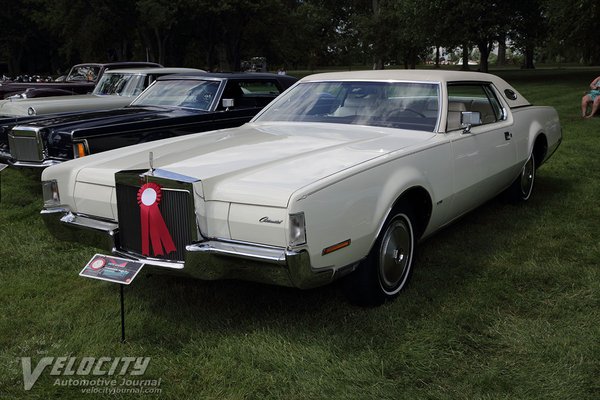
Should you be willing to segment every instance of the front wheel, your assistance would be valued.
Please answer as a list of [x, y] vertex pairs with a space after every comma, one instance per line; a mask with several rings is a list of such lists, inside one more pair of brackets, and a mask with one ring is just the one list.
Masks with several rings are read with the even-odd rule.
[[344, 288], [347, 296], [352, 303], [364, 306], [375, 306], [395, 297], [406, 287], [412, 272], [413, 258], [415, 246], [415, 238], [412, 220], [410, 213], [401, 211], [390, 217], [366, 259], [362, 261], [356, 270], [347, 277]]

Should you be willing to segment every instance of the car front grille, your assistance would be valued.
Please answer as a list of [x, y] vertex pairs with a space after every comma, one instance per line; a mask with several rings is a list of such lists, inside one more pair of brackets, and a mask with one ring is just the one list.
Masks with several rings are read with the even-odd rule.
[[44, 157], [44, 147], [38, 130], [28, 129], [22, 129], [14, 128], [8, 135], [9, 148], [12, 158], [19, 161], [43, 161]]
[[[144, 256], [161, 260], [178, 261], [183, 261], [185, 256], [185, 247], [193, 242], [195, 227], [195, 223], [191, 190], [174, 189], [167, 187], [161, 181], [162, 197], [159, 207], [162, 216], [176, 247], [177, 251], [161, 256], [155, 256], [151, 247], [151, 254]], [[120, 250], [142, 256], [141, 244], [142, 240], [141, 235], [140, 208], [137, 201], [137, 194], [142, 184], [137, 185], [125, 184], [117, 182], [116, 189], [117, 206], [119, 226], [119, 246]]]

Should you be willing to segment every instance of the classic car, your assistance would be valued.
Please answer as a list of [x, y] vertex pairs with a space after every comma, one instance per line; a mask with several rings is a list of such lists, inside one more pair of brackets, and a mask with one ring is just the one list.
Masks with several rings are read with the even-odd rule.
[[119, 108], [127, 105], [157, 78], [164, 75], [200, 72], [206, 72], [201, 70], [189, 68], [162, 68], [119, 69], [106, 71], [99, 80], [91, 94], [65, 96], [37, 97], [29, 99], [10, 99], [0, 100], [0, 117], [15, 116], [39, 115], [75, 111], [100, 110]]
[[292, 77], [269, 74], [232, 73], [190, 73], [163, 76], [159, 78], [145, 91], [132, 101], [130, 105], [118, 109], [56, 115], [14, 126], [9, 132], [5, 126], [0, 133], [0, 159], [15, 166], [24, 167], [42, 168], [71, 159], [120, 147], [208, 130], [235, 127], [247, 122], [280, 93], [298, 80]]
[[519, 202], [531, 197], [537, 169], [553, 154], [562, 138], [558, 114], [552, 107], [534, 106], [500, 77], [483, 73], [450, 71], [386, 70], [318, 74], [304, 78], [268, 106], [249, 123], [240, 127], [154, 142], [92, 156], [48, 168], [42, 174], [44, 201], [42, 216], [51, 232], [61, 238], [103, 246], [109, 252], [144, 262], [147, 268], [205, 279], [242, 279], [303, 288], [315, 287], [343, 277], [346, 294], [357, 304], [376, 305], [393, 298], [406, 286], [413, 269], [415, 247], [418, 242], [504, 190]]
[[14, 96], [21, 98], [60, 96], [78, 94], [83, 94], [91, 92], [102, 75], [107, 70], [113, 69], [136, 68], [142, 68], [147, 67], [152, 68], [161, 67], [160, 64], [148, 62], [115, 62], [111, 63], [94, 63], [78, 64], [72, 67], [70, 71], [64, 80], [52, 82], [17, 82], [5, 81], [0, 83], [0, 100]]

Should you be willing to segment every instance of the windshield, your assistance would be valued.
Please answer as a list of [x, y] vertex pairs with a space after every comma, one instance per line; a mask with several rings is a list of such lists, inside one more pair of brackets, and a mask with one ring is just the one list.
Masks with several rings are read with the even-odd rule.
[[116, 95], [130, 97], [136, 96], [142, 92], [145, 86], [146, 76], [138, 74], [106, 73], [105, 73], [97, 84], [94, 89], [93, 94], [98, 95]]
[[163, 106], [189, 108], [206, 111], [210, 110], [221, 81], [195, 80], [169, 80], [157, 81], [132, 102], [130, 106]]
[[365, 82], [343, 81], [341, 82], [311, 82], [301, 83], [272, 103], [265, 112], [255, 119], [256, 122], [275, 121], [319, 122], [364, 125], [433, 131], [437, 125], [439, 105], [439, 85], [430, 83], [400, 82]]
[[74, 66], [65, 80], [70, 81], [88, 81], [92, 82], [96, 80], [98, 75], [100, 71], [100, 66], [81, 65], [83, 66]]

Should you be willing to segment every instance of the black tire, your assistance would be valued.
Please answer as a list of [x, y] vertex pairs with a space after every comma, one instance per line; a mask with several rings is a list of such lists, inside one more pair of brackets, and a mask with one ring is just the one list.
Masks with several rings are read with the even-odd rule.
[[362, 306], [376, 306], [394, 298], [406, 287], [412, 273], [415, 247], [415, 236], [411, 213], [403, 210], [391, 214], [369, 254], [360, 264], [354, 272], [345, 278], [344, 289], [346, 295], [351, 303]]
[[533, 191], [536, 173], [536, 164], [534, 155], [532, 153], [522, 169], [519, 175], [512, 184], [508, 191], [509, 199], [514, 202], [523, 202], [529, 200]]

